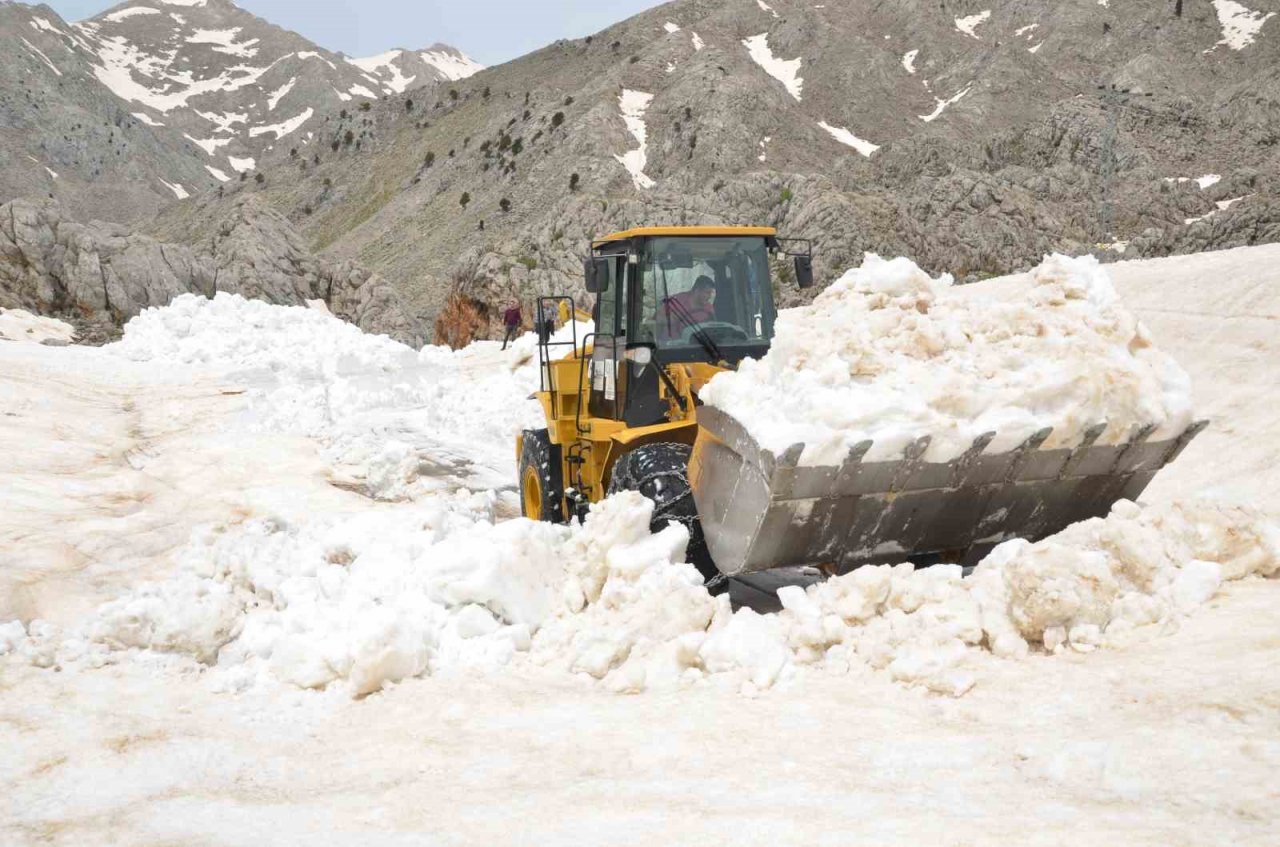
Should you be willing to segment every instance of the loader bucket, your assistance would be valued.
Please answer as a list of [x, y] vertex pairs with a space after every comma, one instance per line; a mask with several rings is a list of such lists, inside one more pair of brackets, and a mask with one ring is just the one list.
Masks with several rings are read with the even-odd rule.
[[934, 557], [972, 565], [996, 544], [1018, 537], [1037, 541], [1081, 520], [1105, 516], [1119, 499], [1137, 499], [1158, 471], [1174, 459], [1208, 423], [1197, 422], [1176, 438], [1151, 442], [1154, 425], [1135, 430], [1125, 444], [1097, 445], [1106, 424], [1090, 427], [1079, 447], [1042, 450], [1052, 430], [1042, 430], [1011, 452], [989, 455], [985, 451], [996, 433], [981, 436], [964, 455], [946, 464], [922, 461], [930, 441], [927, 436], [911, 444], [897, 460], [863, 462], [873, 443], [867, 440], [853, 448], [840, 466], [797, 466], [804, 444], [794, 445], [779, 456], [761, 448], [741, 424], [718, 409], [704, 405], [698, 409], [699, 436], [690, 462], [690, 479], [708, 549], [721, 572], [731, 576], [793, 565], [833, 566], [840, 573], [859, 566]]

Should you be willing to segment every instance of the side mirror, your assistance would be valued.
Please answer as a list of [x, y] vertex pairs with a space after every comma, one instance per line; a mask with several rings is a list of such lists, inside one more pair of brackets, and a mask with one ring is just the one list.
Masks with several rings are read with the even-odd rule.
[[807, 289], [813, 286], [813, 276], [812, 257], [805, 255], [795, 256], [794, 265], [797, 284], [800, 289]]
[[609, 282], [609, 275], [608, 260], [589, 256], [584, 262], [584, 272], [585, 288], [588, 293], [599, 293], [608, 289]]

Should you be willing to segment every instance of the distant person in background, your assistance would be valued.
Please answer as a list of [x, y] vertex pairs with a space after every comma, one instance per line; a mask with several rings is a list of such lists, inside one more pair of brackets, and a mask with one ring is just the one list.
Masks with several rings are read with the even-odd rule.
[[503, 313], [505, 332], [502, 350], [506, 349], [508, 344], [518, 336], [522, 322], [522, 313], [518, 299], [512, 298], [509, 306]]

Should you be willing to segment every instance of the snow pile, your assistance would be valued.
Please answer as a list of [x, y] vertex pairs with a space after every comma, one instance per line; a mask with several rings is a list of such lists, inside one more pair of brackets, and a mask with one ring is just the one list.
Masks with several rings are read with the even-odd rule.
[[1045, 448], [1075, 446], [1092, 424], [1109, 423], [1098, 443], [1125, 442], [1136, 425], [1156, 424], [1155, 440], [1178, 436], [1191, 422], [1190, 379], [1174, 360], [1154, 347], [1141, 324], [1121, 303], [1105, 271], [1094, 258], [1050, 257], [1032, 273], [1034, 286], [1025, 299], [979, 304], [952, 291], [952, 278], [931, 279], [908, 259], [885, 260], [869, 253], [863, 265], [845, 274], [810, 305], [781, 314], [771, 352], [760, 361], [746, 360], [737, 371], [717, 375], [701, 392], [701, 399], [738, 419], [764, 448], [779, 454], [798, 442], [806, 445], [799, 461], [806, 466], [840, 464], [855, 445], [873, 439], [868, 461], [898, 458], [907, 445], [926, 434], [932, 438], [925, 460], [939, 462], [957, 458], [985, 433], [995, 433], [989, 453], [1011, 451], [1044, 427], [1054, 428]]
[[[248, 384], [249, 430], [312, 437], [320, 442], [339, 476], [334, 482], [382, 500], [403, 500], [443, 490], [509, 487], [515, 473], [512, 444], [521, 429], [542, 425], [539, 405], [527, 397], [539, 386], [535, 335], [527, 333], [502, 352], [496, 342], [479, 342], [461, 351], [429, 346], [417, 352], [384, 336], [373, 336], [316, 308], [276, 306], [220, 292], [212, 302], [196, 295], [182, 295], [165, 308], [147, 310], [126, 325], [122, 340], [104, 350], [137, 362], [159, 362], [210, 367]], [[552, 340], [568, 340], [568, 327]], [[591, 330], [579, 324], [579, 339]]]
[[[292, 526], [266, 519], [231, 531], [210, 530], [187, 547], [173, 579], [144, 586], [104, 607], [64, 651], [109, 662], [103, 651], [138, 648], [186, 655], [217, 668], [226, 687], [240, 688], [267, 676], [307, 689], [340, 683], [359, 696], [406, 677], [470, 669], [495, 670], [532, 651], [533, 661], [602, 678], [628, 662], [648, 655], [640, 644], [660, 643], [708, 628], [716, 608], [728, 609], [708, 596], [694, 567], [680, 564], [688, 535], [679, 526], [654, 536], [647, 531], [653, 505], [635, 493], [600, 505], [584, 524], [569, 528], [521, 520], [494, 524], [493, 494], [465, 494], [433, 500], [419, 512], [368, 512], [351, 519]], [[628, 668], [628, 680], [646, 676]], [[539, 632], [557, 618], [564, 623]]]
[[597, 505], [585, 523], [567, 527], [524, 521], [493, 523], [492, 494], [462, 494], [433, 502], [419, 514], [383, 513], [298, 526], [262, 520], [231, 531], [210, 531], [194, 541], [183, 555], [178, 575], [106, 604], [83, 630], [59, 645], [50, 631], [23, 642], [20, 628], [0, 629], [0, 639], [31, 661], [114, 661], [114, 652], [136, 648], [181, 654], [213, 666], [221, 686], [236, 690], [270, 678], [306, 689], [339, 684], [356, 697], [413, 676], [530, 666], [583, 675], [623, 693], [711, 680], [758, 690], [787, 681], [807, 667], [826, 672], [883, 671], [899, 682], [958, 697], [973, 686], [978, 665], [995, 657], [1017, 660], [1034, 650], [1084, 652], [1164, 631], [1210, 599], [1223, 581], [1280, 571], [1280, 531], [1249, 510], [1205, 502], [1145, 510], [1122, 502], [1107, 519], [1085, 522], [1039, 544], [1014, 541], [997, 548], [967, 580], [956, 565], [916, 570], [910, 565], [870, 567], [816, 585], [781, 589], [782, 613], [765, 617], [747, 609], [731, 614], [727, 599], [708, 596], [694, 567], [681, 563], [688, 534], [678, 525], [650, 535], [651, 503], [633, 493]]
[[56, 319], [34, 315], [23, 310], [0, 308], [0, 342], [41, 343], [71, 343], [75, 337], [75, 329], [71, 325]]
[[962, 33], [976, 39], [980, 39], [976, 32], [977, 27], [985, 23], [991, 16], [991, 10], [985, 10], [976, 14], [954, 20], [955, 28]]

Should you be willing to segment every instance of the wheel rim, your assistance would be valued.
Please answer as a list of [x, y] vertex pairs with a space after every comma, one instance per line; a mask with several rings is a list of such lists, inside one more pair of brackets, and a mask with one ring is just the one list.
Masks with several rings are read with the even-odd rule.
[[522, 489], [524, 512], [525, 516], [534, 520], [543, 520], [542, 510], [543, 500], [540, 480], [536, 468], [530, 465], [525, 471]]

